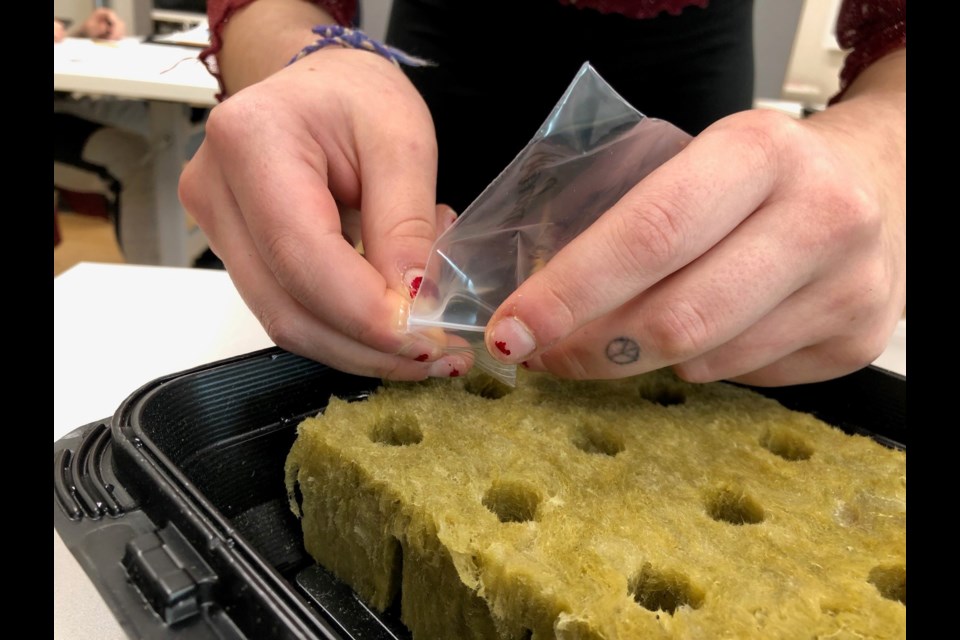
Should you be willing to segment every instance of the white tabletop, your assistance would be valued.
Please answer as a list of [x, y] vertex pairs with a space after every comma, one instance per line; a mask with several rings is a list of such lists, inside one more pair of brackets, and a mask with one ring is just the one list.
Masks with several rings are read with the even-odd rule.
[[[87, 423], [109, 417], [128, 395], [152, 379], [210, 362], [272, 346], [270, 340], [247, 308], [224, 271], [83, 263], [54, 279], [54, 440]], [[89, 580], [55, 533], [54, 538], [54, 638], [109, 640], [125, 637]], [[876, 364], [906, 374], [905, 319], [891, 340], [890, 347]]]
[[[243, 302], [225, 271], [84, 263], [72, 268], [54, 280], [54, 441], [81, 425], [110, 416], [124, 399], [143, 384], [157, 377], [273, 345]], [[54, 532], [54, 638], [71, 639], [112, 640], [126, 637], [84, 572]]]
[[67, 37], [63, 42], [54, 44], [54, 90], [113, 96], [123, 98], [180, 102], [198, 106], [211, 106], [216, 104], [215, 95], [218, 89], [217, 82], [198, 59], [200, 48], [144, 43], [138, 38], [126, 38], [116, 42]]

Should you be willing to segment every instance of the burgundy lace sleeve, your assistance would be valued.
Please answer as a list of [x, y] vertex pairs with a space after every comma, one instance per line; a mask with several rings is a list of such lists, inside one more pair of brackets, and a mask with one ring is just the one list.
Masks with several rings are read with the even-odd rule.
[[[201, 52], [200, 58], [209, 70], [211, 74], [215, 76], [220, 86], [220, 91], [217, 95], [217, 99], [222, 101], [226, 96], [216, 60], [216, 55], [222, 47], [222, 31], [232, 14], [255, 0], [208, 0], [207, 7], [208, 20], [210, 27], [210, 46]], [[346, 26], [351, 25], [356, 14], [357, 0], [310, 0], [330, 13], [337, 23]]]
[[840, 75], [840, 92], [830, 100], [831, 104], [840, 99], [853, 81], [868, 67], [880, 58], [893, 51], [906, 45], [906, 0], [844, 0], [839, 13], [836, 32], [840, 47], [849, 51]]

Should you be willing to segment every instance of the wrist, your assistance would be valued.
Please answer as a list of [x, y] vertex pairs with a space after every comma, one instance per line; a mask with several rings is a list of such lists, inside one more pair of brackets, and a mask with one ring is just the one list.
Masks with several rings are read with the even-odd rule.
[[398, 66], [402, 64], [410, 66], [427, 66], [429, 62], [369, 37], [363, 31], [338, 25], [321, 25], [313, 28], [311, 32], [318, 36], [316, 40], [304, 47], [288, 62], [288, 66], [324, 48], [333, 47], [352, 49], [376, 54]]
[[220, 32], [223, 47], [217, 52], [216, 66], [221, 76], [224, 93], [234, 93], [271, 75], [285, 66], [296, 53], [317, 39], [311, 30], [316, 24], [329, 24], [335, 22], [328, 12], [316, 5], [300, 0], [258, 0], [243, 6], [232, 13]]

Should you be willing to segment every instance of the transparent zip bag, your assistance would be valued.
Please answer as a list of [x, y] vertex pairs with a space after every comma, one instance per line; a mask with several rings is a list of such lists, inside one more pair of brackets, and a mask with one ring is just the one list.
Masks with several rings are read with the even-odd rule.
[[516, 366], [500, 363], [485, 350], [484, 330], [496, 309], [517, 288], [652, 171], [679, 152], [692, 138], [669, 122], [644, 116], [614, 91], [588, 62], [584, 64], [533, 139], [435, 243], [427, 262], [423, 279], [408, 318], [408, 329], [423, 334], [444, 346], [446, 353], [463, 353], [478, 367], [505, 384], [515, 386]]

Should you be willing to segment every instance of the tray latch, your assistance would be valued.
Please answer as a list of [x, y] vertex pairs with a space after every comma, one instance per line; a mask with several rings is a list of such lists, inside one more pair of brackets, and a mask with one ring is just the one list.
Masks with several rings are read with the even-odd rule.
[[168, 624], [175, 624], [199, 614], [210, 593], [210, 588], [216, 581], [216, 575], [172, 524], [163, 529], [139, 535], [127, 543], [122, 563], [129, 578], [160, 617]]

